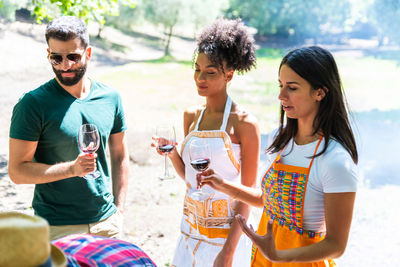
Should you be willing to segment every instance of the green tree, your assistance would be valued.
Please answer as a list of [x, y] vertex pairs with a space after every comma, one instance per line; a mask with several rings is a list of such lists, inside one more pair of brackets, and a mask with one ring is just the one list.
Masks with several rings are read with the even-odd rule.
[[119, 2], [119, 15], [117, 16], [110, 16], [106, 15], [105, 18], [106, 22], [105, 25], [115, 27], [113, 28], [119, 29], [123, 31], [128, 31], [132, 30], [133, 26], [142, 23], [144, 19], [141, 10], [135, 5], [136, 6], [121, 4], [123, 3]]
[[334, 30], [340, 30], [347, 19], [350, 15], [350, 4], [348, 1], [338, 0], [324, 1], [326, 0], [288, 0], [284, 1], [272, 0], [250, 0], [246, 1], [236, 0], [230, 0], [230, 7], [226, 10], [226, 15], [233, 18], [240, 17], [251, 26], [255, 27], [258, 31], [258, 35], [277, 35], [290, 38], [295, 41], [302, 41], [306, 38], [316, 38], [321, 35], [326, 34]]
[[156, 25], [162, 25], [163, 29], [166, 34], [166, 39], [164, 52], [165, 56], [170, 56], [170, 43], [173, 32], [175, 26], [182, 21], [182, 10], [188, 6], [185, 4], [185, 0], [153, 0], [151, 1], [142, 1], [141, 6], [144, 11], [144, 15], [145, 19], [152, 23]]
[[10, 21], [14, 21], [15, 19], [15, 11], [21, 8], [26, 6], [28, 2], [28, 0], [0, 0], [0, 18], [3, 18]]
[[[98, 22], [101, 26], [105, 24], [105, 16], [117, 16], [119, 13], [119, 3], [133, 7], [136, 4], [134, 0], [86, 0], [32, 0], [34, 9], [33, 10], [36, 20], [39, 23], [46, 19], [51, 20], [55, 17], [61, 15], [67, 15], [76, 16], [82, 19], [87, 23], [90, 21]], [[101, 35], [102, 26], [99, 29], [98, 37]]]
[[399, 18], [400, 14], [400, 0], [374, 0], [369, 9], [370, 19], [377, 29], [379, 37], [380, 45], [382, 45], [384, 39], [387, 38], [391, 41], [399, 45], [400, 45], [400, 22]]
[[195, 36], [202, 27], [211, 23], [218, 17], [223, 16], [223, 11], [229, 7], [229, 0], [217, 0], [219, 1], [211, 0], [204, 0], [200, 1], [196, 0], [187, 0], [189, 5], [189, 11], [184, 14], [188, 17], [185, 19], [193, 24], [193, 32]]
[[201, 1], [195, 0], [153, 0], [149, 1], [143, 0], [137, 4], [137, 8], [142, 10], [145, 20], [155, 25], [161, 25], [166, 35], [164, 52], [165, 56], [170, 55], [170, 43], [175, 27], [179, 25], [184, 25], [186, 28], [193, 25], [194, 33], [201, 27], [209, 23], [222, 14], [222, 9], [228, 4], [227, 0], [205, 0]]

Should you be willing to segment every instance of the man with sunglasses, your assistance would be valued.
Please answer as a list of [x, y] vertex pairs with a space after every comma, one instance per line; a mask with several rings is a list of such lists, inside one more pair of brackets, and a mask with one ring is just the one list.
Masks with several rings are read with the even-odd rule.
[[[89, 36], [85, 24], [76, 17], [64, 16], [52, 21], [46, 28], [46, 37], [48, 58], [56, 77], [38, 88], [23, 95], [14, 108], [10, 128], [9, 175], [12, 181], [18, 184], [35, 184], [35, 190], [32, 204], [35, 214], [45, 218], [50, 223], [50, 235], [52, 240], [70, 234], [85, 233], [109, 237], [121, 238], [122, 216], [128, 183], [129, 163], [125, 135], [126, 125], [120, 96], [115, 90], [104, 84], [88, 78], [86, 74], [87, 65], [92, 55], [92, 49], [89, 45]], [[95, 124], [99, 131], [101, 143], [96, 153], [88, 154], [80, 153], [77, 140], [78, 132], [81, 125], [86, 123]], [[86, 174], [93, 172], [97, 168], [102, 175], [95, 179], [83, 179]], [[106, 153], [107, 143], [109, 147], [111, 170], [108, 165]]]

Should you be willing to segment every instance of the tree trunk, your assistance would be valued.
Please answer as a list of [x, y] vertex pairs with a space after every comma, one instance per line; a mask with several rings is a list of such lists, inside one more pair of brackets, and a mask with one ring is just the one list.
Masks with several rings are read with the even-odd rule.
[[104, 30], [104, 25], [103, 24], [99, 24], [99, 27], [98, 32], [96, 37], [99, 39], [103, 38], [101, 36], [101, 35], [103, 28]]
[[165, 52], [164, 56], [170, 56], [170, 48], [169, 50], [171, 38], [173, 31], [173, 29], [174, 25], [170, 25], [168, 34], [167, 39], [165, 50]]

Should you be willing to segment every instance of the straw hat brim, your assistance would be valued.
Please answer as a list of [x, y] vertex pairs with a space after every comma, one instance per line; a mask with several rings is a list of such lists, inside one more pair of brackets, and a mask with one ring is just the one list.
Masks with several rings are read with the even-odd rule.
[[51, 255], [52, 265], [54, 267], [63, 267], [67, 266], [67, 259], [65, 255], [61, 249], [56, 246], [52, 244], [51, 245]]

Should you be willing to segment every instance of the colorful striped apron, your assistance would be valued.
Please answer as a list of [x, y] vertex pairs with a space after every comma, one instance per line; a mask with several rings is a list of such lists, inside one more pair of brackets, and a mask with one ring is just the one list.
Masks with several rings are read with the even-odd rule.
[[[266, 235], [268, 220], [273, 219], [273, 232], [277, 251], [281, 250], [307, 246], [322, 241], [325, 236], [325, 232], [321, 232], [317, 233], [303, 228], [303, 216], [305, 192], [306, 192], [308, 179], [311, 167], [314, 159], [310, 160], [309, 168], [282, 164], [280, 161], [280, 156], [283, 150], [281, 150], [269, 169], [265, 174], [262, 181], [262, 187], [264, 199], [264, 209], [257, 233], [260, 235]], [[316, 262], [296, 263], [297, 262], [283, 263], [274, 263], [265, 258], [259, 250], [253, 244], [252, 253], [252, 267], [259, 267], [274, 266], [287, 267], [336, 266], [333, 260], [328, 260]], [[315, 155], [323, 137], [321, 137], [315, 149], [314, 154]]]

